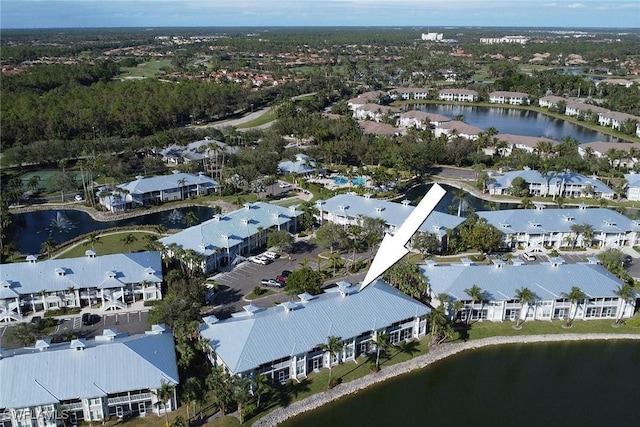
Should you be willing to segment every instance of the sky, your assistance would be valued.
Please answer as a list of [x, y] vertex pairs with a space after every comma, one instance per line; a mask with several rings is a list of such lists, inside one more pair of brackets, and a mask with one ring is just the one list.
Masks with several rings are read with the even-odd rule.
[[473, 26], [493, 27], [640, 28], [640, 0], [394, 0], [1, 0], [0, 5], [0, 28], [35, 28], [170, 27], [204, 27], [309, 26], [408, 26], [414, 27]]

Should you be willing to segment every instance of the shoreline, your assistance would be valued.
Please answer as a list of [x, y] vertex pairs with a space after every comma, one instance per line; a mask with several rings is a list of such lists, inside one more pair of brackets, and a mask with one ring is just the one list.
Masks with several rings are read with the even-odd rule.
[[9, 212], [13, 214], [50, 210], [71, 210], [82, 211], [86, 213], [95, 221], [104, 222], [118, 221], [170, 210], [189, 207], [209, 207], [220, 206], [223, 212], [230, 211], [233, 207], [230, 203], [219, 201], [214, 201], [207, 203], [186, 202], [177, 204], [156, 206], [149, 209], [135, 209], [120, 213], [116, 213], [108, 211], [100, 211], [83, 204], [52, 203], [33, 205], [23, 205], [9, 208]]
[[555, 335], [504, 336], [492, 337], [460, 343], [446, 343], [430, 349], [429, 353], [422, 355], [410, 360], [386, 367], [377, 372], [369, 374], [350, 382], [339, 385], [330, 390], [324, 391], [295, 402], [286, 407], [280, 407], [256, 421], [252, 426], [257, 427], [274, 426], [300, 414], [316, 409], [324, 405], [389, 379], [421, 369], [446, 358], [467, 351], [495, 345], [543, 343], [552, 342], [607, 340], [640, 340], [640, 334], [559, 334]]

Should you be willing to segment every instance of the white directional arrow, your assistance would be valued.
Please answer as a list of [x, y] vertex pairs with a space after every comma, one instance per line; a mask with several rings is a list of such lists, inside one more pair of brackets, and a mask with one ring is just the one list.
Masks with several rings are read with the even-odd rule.
[[360, 291], [371, 283], [396, 263], [410, 251], [405, 246], [424, 222], [447, 192], [435, 182], [432, 187], [399, 228], [393, 235], [386, 233], [367, 273], [361, 284]]

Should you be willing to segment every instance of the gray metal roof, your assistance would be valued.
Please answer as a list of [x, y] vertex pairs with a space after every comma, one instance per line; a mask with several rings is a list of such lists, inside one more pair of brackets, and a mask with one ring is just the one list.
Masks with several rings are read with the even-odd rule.
[[[202, 174], [194, 175], [175, 171], [174, 173], [167, 175], [148, 177], [142, 177], [132, 181], [117, 186], [127, 191], [131, 194], [143, 194], [158, 191], [168, 190], [197, 185], [204, 186], [210, 188], [219, 187], [219, 184], [214, 180]], [[180, 180], [184, 180], [181, 186]]]
[[[347, 215], [353, 218], [360, 216], [376, 218], [382, 218], [388, 225], [398, 227], [403, 223], [415, 207], [407, 203], [397, 203], [373, 198], [347, 194], [341, 194], [322, 202], [321, 207], [323, 212], [328, 212], [339, 215]], [[437, 211], [433, 211], [427, 218], [420, 228], [420, 231], [435, 233], [439, 235], [445, 232], [446, 229], [453, 229], [463, 222], [465, 218], [447, 214]]]
[[614, 210], [603, 208], [569, 208], [555, 209], [546, 208], [542, 209], [521, 209], [490, 211], [477, 211], [479, 218], [485, 218], [487, 222], [507, 234], [511, 234], [519, 232], [525, 232], [531, 234], [539, 234], [553, 232], [571, 232], [571, 226], [578, 224], [591, 224], [594, 232], [617, 233], [625, 233], [631, 231], [640, 231], [640, 223]]
[[231, 248], [241, 243], [249, 236], [255, 235], [259, 232], [258, 228], [265, 230], [276, 225], [282, 225], [303, 214], [302, 211], [295, 210], [295, 206], [287, 207], [261, 202], [247, 204], [244, 208], [222, 215], [217, 215], [212, 219], [159, 240], [166, 246], [175, 243], [184, 249], [192, 249], [201, 254], [210, 255], [220, 248]]
[[303, 153], [297, 153], [295, 161], [287, 160], [283, 161], [278, 164], [278, 168], [281, 173], [289, 173], [304, 174], [313, 172], [317, 170], [316, 162]]
[[337, 336], [345, 339], [355, 337], [362, 333], [386, 327], [397, 321], [428, 314], [430, 309], [382, 281], [378, 280], [360, 292], [357, 286], [350, 287], [350, 294], [345, 295], [335, 288], [306, 302], [299, 302], [295, 308], [278, 305], [251, 314], [242, 312], [236, 317], [211, 324], [202, 324], [201, 335], [210, 342], [212, 347], [233, 373], [245, 372], [271, 361], [307, 352], [322, 343], [326, 343], [328, 336]]
[[139, 252], [131, 253], [106, 255], [93, 257], [82, 257], [31, 262], [4, 264], [0, 264], [0, 280], [8, 282], [10, 289], [20, 294], [38, 293], [43, 290], [50, 292], [59, 291], [65, 291], [71, 287], [78, 289], [99, 287], [103, 288], [124, 286], [145, 281], [159, 283], [163, 281], [161, 257], [159, 252]]
[[561, 298], [561, 294], [570, 292], [572, 286], [577, 286], [590, 297], [615, 297], [614, 292], [622, 282], [600, 265], [584, 263], [552, 265], [550, 262], [539, 264], [517, 265], [506, 264], [501, 266], [493, 265], [464, 265], [460, 264], [442, 265], [421, 265], [420, 268], [429, 280], [433, 294], [446, 293], [458, 300], [467, 300], [471, 298], [463, 291], [476, 285], [486, 292], [490, 300], [506, 300], [515, 299], [516, 289], [527, 287], [540, 299], [548, 300]]
[[4, 351], [0, 364], [0, 408], [19, 408], [52, 403], [70, 399], [99, 397], [114, 393], [143, 389], [158, 389], [163, 381], [175, 384], [179, 382], [173, 339], [171, 333], [133, 336], [106, 342], [84, 341], [82, 351], [71, 347], [69, 342], [53, 345], [42, 351], [34, 349], [26, 349], [10, 354]]
[[491, 175], [497, 182], [488, 185], [498, 188], [509, 188], [513, 180], [517, 177], [522, 177], [528, 184], [536, 183], [541, 184], [545, 183], [561, 185], [563, 182], [567, 185], [584, 186], [591, 185], [596, 193], [609, 194], [614, 194], [613, 190], [606, 185], [596, 177], [588, 177], [584, 175], [573, 172], [550, 172], [544, 177], [539, 171], [528, 169], [525, 170], [511, 171], [500, 174]]

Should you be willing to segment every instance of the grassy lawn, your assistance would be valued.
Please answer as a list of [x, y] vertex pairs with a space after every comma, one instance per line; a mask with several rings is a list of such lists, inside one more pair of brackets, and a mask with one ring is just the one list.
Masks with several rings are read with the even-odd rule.
[[154, 60], [140, 64], [136, 67], [122, 67], [120, 75], [116, 77], [117, 79], [138, 78], [142, 78], [153, 77], [165, 74], [160, 68], [167, 67], [172, 67], [170, 60]]
[[249, 128], [259, 126], [276, 120], [276, 113], [274, 108], [271, 109], [254, 120], [236, 126], [236, 128], [241, 129]]
[[[157, 236], [154, 233], [130, 231], [126, 230], [115, 234], [101, 236], [99, 242], [94, 245], [95, 252], [100, 255], [104, 255], [127, 252], [135, 252], [145, 250], [148, 241], [146, 236], [151, 235]], [[87, 244], [81, 243], [59, 256], [60, 259], [65, 258], [79, 257], [84, 256], [85, 252], [92, 248]], [[132, 234], [137, 240], [130, 245], [130, 247], [125, 245], [121, 240], [128, 234]]]
[[256, 292], [253, 291], [245, 296], [244, 298], [250, 301], [259, 298], [264, 297], [275, 294], [276, 292], [270, 289], [262, 288], [261, 286], [262, 291], [263, 292], [258, 295], [254, 293]]

